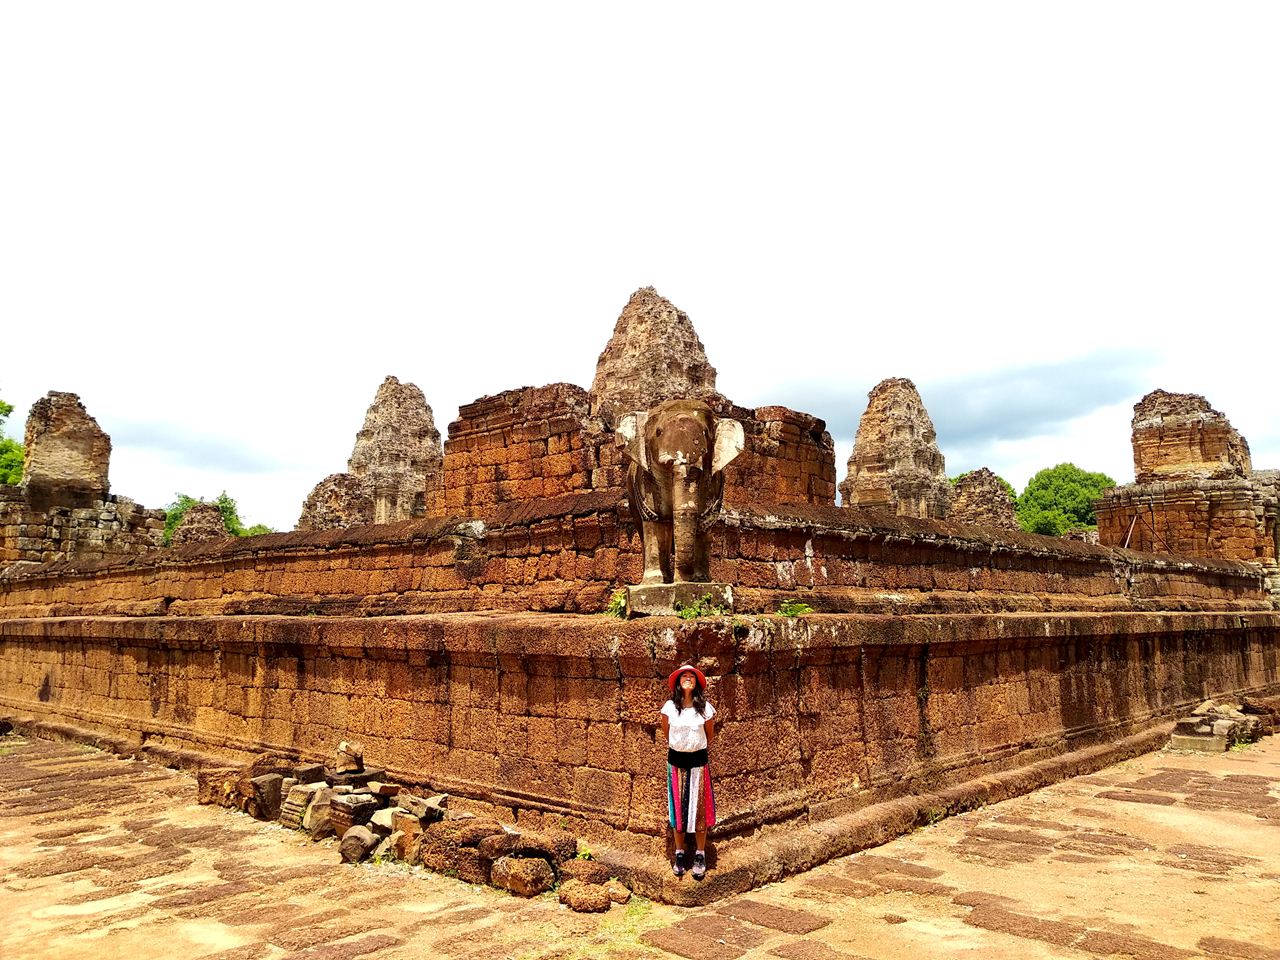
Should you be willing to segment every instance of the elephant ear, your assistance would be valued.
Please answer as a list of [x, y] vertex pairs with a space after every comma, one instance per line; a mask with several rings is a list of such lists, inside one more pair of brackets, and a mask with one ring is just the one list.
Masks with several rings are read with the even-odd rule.
[[644, 411], [624, 415], [618, 423], [615, 433], [615, 443], [622, 448], [626, 457], [634, 462], [647, 472], [650, 470], [645, 439], [645, 430], [648, 414]]
[[725, 418], [717, 421], [711, 468], [713, 474], [721, 473], [743, 450], [745, 443], [743, 426], [739, 421]]

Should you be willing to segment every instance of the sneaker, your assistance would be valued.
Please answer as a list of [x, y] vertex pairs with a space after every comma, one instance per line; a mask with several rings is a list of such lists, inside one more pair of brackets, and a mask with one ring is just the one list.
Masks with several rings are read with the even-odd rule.
[[677, 851], [674, 858], [673, 871], [674, 875], [681, 878], [685, 872], [685, 851]]
[[707, 868], [704, 854], [700, 852], [695, 854], [693, 867], [691, 872], [692, 876], [695, 880], [700, 880], [705, 876]]

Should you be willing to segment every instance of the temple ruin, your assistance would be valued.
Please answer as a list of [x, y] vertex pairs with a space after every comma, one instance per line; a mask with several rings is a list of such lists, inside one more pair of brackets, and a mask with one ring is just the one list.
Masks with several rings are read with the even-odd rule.
[[891, 378], [880, 382], [869, 394], [868, 406], [860, 421], [853, 452], [848, 461], [846, 479], [839, 485], [844, 502], [848, 506], [884, 508], [901, 516], [934, 519], [947, 518], [951, 488], [945, 473], [945, 461], [937, 446], [934, 426], [914, 384], [909, 379]]
[[1020, 530], [1014, 500], [1006, 486], [996, 474], [984, 467], [962, 475], [957, 479], [950, 500], [949, 517], [953, 522], [1011, 530]]
[[177, 525], [170, 540], [170, 546], [180, 547], [198, 543], [218, 542], [233, 539], [233, 535], [227, 530], [221, 510], [217, 504], [212, 503], [196, 502], [188, 508]]
[[1254, 471], [1247, 441], [1203, 396], [1155, 390], [1136, 403], [1132, 423], [1135, 482], [1111, 490], [1097, 503], [1098, 533], [1102, 544], [1187, 556], [1210, 557], [1251, 562], [1265, 569], [1280, 594], [1280, 471]]
[[111, 441], [75, 394], [52, 391], [33, 405], [25, 427], [23, 480], [19, 486], [0, 486], [0, 577], [8, 567], [70, 561], [91, 561], [138, 555], [160, 547], [163, 538], [164, 510], [148, 510], [127, 498], [110, 495], [108, 478]]
[[355, 442], [346, 473], [329, 475], [315, 487], [305, 502], [296, 529], [302, 531], [338, 528], [370, 523], [390, 523], [426, 516], [428, 500], [440, 497], [442, 455], [439, 435], [432, 411], [419, 387], [389, 375], [380, 386]]
[[[1160, 746], [1177, 716], [1209, 696], [1280, 693], [1280, 614], [1267, 590], [1265, 524], [1277, 478], [1244, 472], [1243, 446], [1202, 410], [1200, 429], [1160, 435], [1208, 466], [1211, 504], [1262, 503], [1236, 511], [1216, 557], [1171, 552], [1165, 543], [1084, 543], [947, 519], [949, 489], [931, 423], [910, 380], [889, 380], [874, 390], [837, 507], [833, 442], [821, 419], [781, 407], [740, 408], [714, 390], [714, 373], [687, 317], [646, 288], [624, 310], [590, 391], [568, 383], [515, 389], [463, 405], [444, 445], [438, 496], [424, 494], [422, 518], [251, 537], [144, 555], [21, 567], [0, 578], [0, 714], [26, 729], [72, 736], [202, 769], [268, 756], [295, 764], [321, 763], [340, 741], [353, 741], [394, 782], [450, 794], [452, 809], [484, 815], [520, 830], [564, 829], [589, 842], [596, 858], [637, 893], [688, 905], [758, 886], [929, 822]], [[625, 430], [666, 399], [693, 399], [741, 427], [741, 453], [723, 465], [723, 502], [700, 518], [710, 580], [733, 586], [733, 616], [616, 618], [605, 613], [619, 588], [641, 583], [646, 555], [626, 487]], [[703, 885], [672, 877], [665, 855], [665, 748], [656, 723], [668, 672], [686, 661], [704, 670], [719, 712], [715, 763], [718, 817]], [[670, 330], [688, 361], [673, 384], [659, 376], [671, 355], [649, 342]], [[1150, 487], [1177, 488], [1175, 455], [1142, 453], [1163, 471]], [[1142, 508], [1157, 518], [1180, 502], [1170, 493]], [[817, 612], [790, 618], [776, 612], [798, 598]], [[1112, 506], [1105, 529], [1138, 528]], [[1216, 531], [1218, 507], [1188, 516]]]
[[704, 399], [716, 393], [716, 370], [711, 365], [688, 316], [649, 286], [635, 292], [617, 319], [613, 334], [600, 355], [590, 391], [592, 411], [611, 421], [616, 414], [646, 409], [668, 399]]

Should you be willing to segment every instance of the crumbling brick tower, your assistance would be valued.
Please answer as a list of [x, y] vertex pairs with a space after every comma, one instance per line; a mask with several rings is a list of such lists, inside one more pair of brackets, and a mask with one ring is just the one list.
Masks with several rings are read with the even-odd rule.
[[441, 441], [431, 410], [420, 388], [389, 375], [380, 386], [355, 442], [346, 473], [331, 474], [315, 486], [304, 503], [296, 529], [306, 531], [339, 528], [371, 523], [390, 523], [426, 516], [429, 502], [439, 499], [442, 469]]
[[108, 478], [111, 441], [74, 393], [52, 391], [34, 404], [26, 421], [23, 482], [18, 486], [0, 486], [0, 570], [12, 565], [71, 560], [94, 560], [145, 553], [162, 545], [164, 511], [146, 509], [129, 499], [110, 495]]
[[1247, 561], [1259, 564], [1275, 573], [1280, 552], [1280, 473], [1253, 470], [1247, 442], [1220, 411], [1213, 409], [1203, 396], [1155, 390], [1135, 404], [1132, 431], [1136, 482], [1107, 492], [1097, 504], [1099, 539], [1104, 544], [1146, 551]]
[[870, 390], [868, 406], [859, 424], [853, 452], [848, 461], [848, 475], [839, 488], [846, 506], [881, 508], [902, 516], [930, 519], [944, 519], [948, 516], [950, 485], [945, 474], [945, 461], [937, 445], [934, 426], [913, 382], [903, 378], [889, 378]]
[[834, 446], [822, 420], [778, 405], [751, 409], [738, 407], [716, 390], [716, 373], [687, 314], [649, 287], [635, 291], [616, 321], [612, 335], [600, 356], [590, 391], [568, 383], [513, 389], [463, 405], [444, 446], [442, 496], [428, 500], [430, 516], [462, 516], [487, 519], [511, 504], [585, 495], [625, 497], [624, 469], [613, 431], [618, 417], [675, 398], [703, 400], [720, 416], [736, 418], [744, 427], [746, 450], [726, 470], [725, 503], [833, 504], [835, 493]]

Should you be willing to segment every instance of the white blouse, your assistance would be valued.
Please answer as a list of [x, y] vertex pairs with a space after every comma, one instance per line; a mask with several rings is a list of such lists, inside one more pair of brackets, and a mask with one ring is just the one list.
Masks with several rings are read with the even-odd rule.
[[668, 744], [672, 749], [683, 752], [699, 751], [708, 747], [704, 724], [715, 715], [715, 709], [709, 702], [705, 706], [705, 715], [701, 715], [692, 707], [678, 709], [669, 699], [662, 707], [661, 713], [668, 718]]

